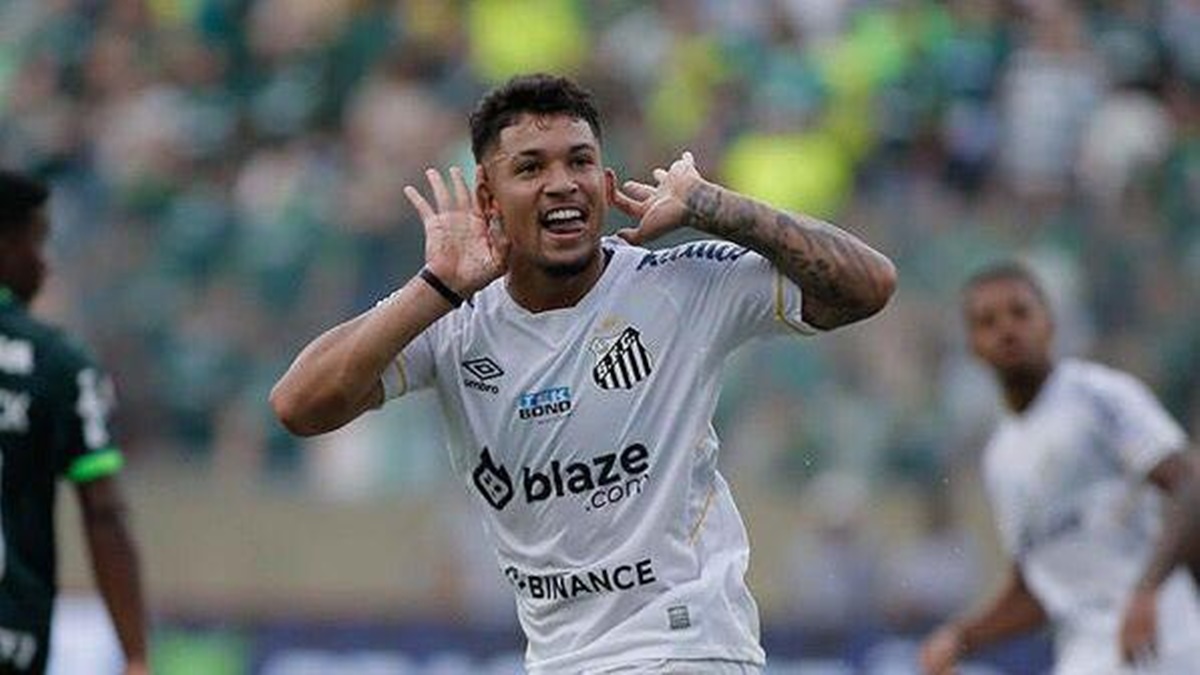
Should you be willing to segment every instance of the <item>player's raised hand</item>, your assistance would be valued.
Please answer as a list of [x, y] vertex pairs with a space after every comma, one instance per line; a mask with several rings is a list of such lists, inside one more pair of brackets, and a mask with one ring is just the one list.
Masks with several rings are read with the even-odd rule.
[[953, 675], [956, 671], [957, 661], [964, 651], [961, 631], [953, 623], [938, 628], [921, 646], [919, 655], [922, 672], [926, 675]]
[[623, 187], [614, 190], [611, 198], [612, 204], [639, 222], [636, 227], [622, 229], [616, 234], [632, 244], [639, 244], [651, 241], [685, 225], [688, 212], [687, 198], [692, 189], [705, 182], [695, 167], [694, 158], [690, 152], [685, 152], [666, 170], [659, 168], [653, 171], [655, 186], [631, 180], [624, 183]]
[[1133, 594], [1123, 617], [1119, 637], [1121, 654], [1125, 663], [1143, 665], [1155, 658], [1157, 653], [1157, 595], [1155, 590], [1139, 588]]
[[436, 208], [413, 186], [405, 186], [404, 193], [420, 215], [424, 226], [426, 266], [454, 291], [463, 297], [468, 297], [506, 272], [509, 241], [498, 223], [489, 224], [478, 207], [473, 192], [467, 187], [460, 168], [454, 165], [449, 171], [453, 191], [448, 189], [440, 172], [432, 168], [425, 170]]

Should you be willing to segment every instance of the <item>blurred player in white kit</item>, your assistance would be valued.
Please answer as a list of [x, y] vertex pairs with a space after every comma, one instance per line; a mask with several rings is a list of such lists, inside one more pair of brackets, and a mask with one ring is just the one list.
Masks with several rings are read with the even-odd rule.
[[1012, 562], [1000, 591], [979, 611], [939, 628], [922, 646], [921, 665], [930, 674], [950, 673], [959, 659], [983, 647], [1049, 624], [1055, 639], [1055, 675], [1114, 675], [1125, 673], [1184, 675], [1200, 673], [1200, 599], [1186, 567], [1188, 551], [1200, 536], [1200, 502], [1196, 466], [1185, 434], [1142, 382], [1127, 374], [1092, 362], [1052, 357], [1053, 317], [1041, 285], [1025, 267], [1004, 262], [979, 272], [966, 284], [962, 303], [972, 351], [993, 370], [1002, 388], [1007, 411], [987, 446], [983, 462], [984, 479], [1004, 547]]

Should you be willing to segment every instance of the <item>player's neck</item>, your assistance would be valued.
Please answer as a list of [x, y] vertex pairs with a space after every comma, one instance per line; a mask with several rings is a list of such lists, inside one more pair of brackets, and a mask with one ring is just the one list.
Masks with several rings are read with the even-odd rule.
[[1050, 360], [1032, 367], [1003, 373], [1000, 377], [1006, 403], [1010, 409], [1017, 413], [1022, 413], [1026, 411], [1038, 396], [1054, 367], [1054, 363]]
[[574, 306], [586, 295], [599, 280], [606, 268], [609, 256], [604, 250], [598, 250], [596, 254], [584, 269], [578, 273], [566, 275], [556, 274], [533, 265], [524, 265], [515, 261], [510, 269], [506, 281], [508, 292], [517, 304], [529, 311], [535, 313]]

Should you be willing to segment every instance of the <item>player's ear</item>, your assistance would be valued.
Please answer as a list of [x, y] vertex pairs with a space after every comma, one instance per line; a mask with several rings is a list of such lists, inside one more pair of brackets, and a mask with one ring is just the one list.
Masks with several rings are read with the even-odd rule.
[[490, 186], [486, 169], [482, 164], [476, 164], [476, 171], [475, 198], [478, 209], [485, 217], [489, 218], [499, 214], [499, 209]]
[[605, 178], [605, 190], [606, 200], [609, 206], [616, 206], [616, 200], [617, 178], [615, 171], [607, 166], [604, 170]]

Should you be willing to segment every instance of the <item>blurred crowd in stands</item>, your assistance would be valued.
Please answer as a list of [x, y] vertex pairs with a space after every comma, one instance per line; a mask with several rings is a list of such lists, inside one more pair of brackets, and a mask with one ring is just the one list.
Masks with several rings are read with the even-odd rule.
[[[902, 290], [886, 313], [837, 339], [768, 343], [747, 349], [732, 363], [718, 418], [730, 478], [784, 494], [828, 491], [837, 508], [817, 534], [838, 545], [805, 548], [796, 570], [836, 569], [848, 581], [820, 616], [880, 598], [838, 552], [864, 563], [878, 559], [845, 534], [872, 486], [906, 484], [938, 496], [950, 479], [972, 469], [995, 412], [995, 391], [963, 349], [957, 289], [971, 269], [997, 258], [1019, 255], [1044, 275], [1059, 313], [1062, 350], [1105, 360], [1146, 378], [1193, 435], [1200, 431], [1200, 44], [1200, 3], [1195, 0], [1025, 1], [688, 0], [0, 0], [0, 164], [33, 172], [53, 183], [56, 276], [42, 311], [80, 331], [118, 378], [125, 445], [133, 463], [186, 462], [201, 472], [251, 474], [269, 484], [439, 491], [449, 479], [428, 414], [379, 415], [381, 428], [305, 446], [274, 424], [265, 401], [270, 386], [302, 344], [322, 328], [373, 304], [418, 270], [423, 256], [421, 225], [400, 192], [429, 166], [471, 165], [465, 119], [480, 92], [516, 72], [543, 70], [572, 74], [597, 93], [604, 117], [606, 159], [622, 176], [642, 179], [689, 148], [708, 177], [782, 206], [829, 218], [856, 232], [898, 261]], [[938, 569], [929, 556], [960, 560], [960, 572], [941, 572], [921, 588], [975, 588], [960, 540], [947, 533], [945, 496], [930, 499], [929, 535], [921, 549], [892, 556], [915, 570]]]

